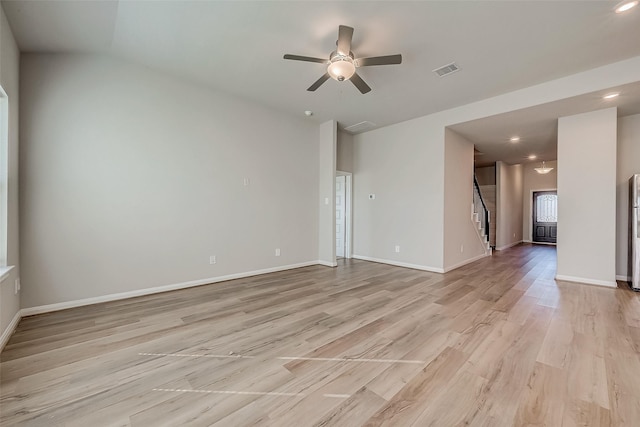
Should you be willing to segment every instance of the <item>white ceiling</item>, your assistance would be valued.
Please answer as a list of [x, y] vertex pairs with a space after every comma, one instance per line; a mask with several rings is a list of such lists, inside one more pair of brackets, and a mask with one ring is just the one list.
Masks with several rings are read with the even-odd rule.
[[[366, 120], [382, 126], [447, 109], [640, 55], [640, 8], [618, 16], [612, 10], [617, 1], [335, 1], [44, 1], [25, 0], [2, 2], [21, 52], [103, 52], [135, 61], [301, 117], [306, 109], [314, 111], [313, 121], [337, 120], [343, 128]], [[539, 150], [550, 158], [553, 121], [555, 110], [542, 108], [528, 113], [516, 112], [487, 119], [483, 126], [473, 123], [454, 127], [477, 144], [487, 158], [501, 152], [510, 159], [524, 157], [525, 148]], [[328, 81], [314, 93], [305, 89], [325, 72], [322, 64], [283, 60], [284, 53], [326, 58], [334, 48], [340, 24], [355, 27], [352, 49], [357, 57], [402, 53], [403, 64], [363, 68], [358, 72], [374, 90], [363, 96], [350, 82]], [[462, 70], [440, 79], [431, 70], [455, 61]], [[505, 146], [504, 135], [523, 134], [523, 147], [514, 158], [514, 146]], [[572, 105], [584, 109], [580, 102], [557, 107], [564, 111]]]

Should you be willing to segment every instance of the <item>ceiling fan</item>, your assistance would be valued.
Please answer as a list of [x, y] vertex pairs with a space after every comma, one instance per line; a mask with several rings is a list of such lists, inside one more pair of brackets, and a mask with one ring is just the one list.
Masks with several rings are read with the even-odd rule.
[[354, 28], [341, 25], [339, 27], [338, 39], [336, 43], [337, 49], [329, 55], [329, 59], [324, 59], [304, 56], [285, 54], [283, 59], [320, 63], [327, 65], [327, 72], [322, 76], [306, 90], [310, 91], [314, 91], [330, 78], [330, 77], [338, 81], [350, 80], [362, 94], [368, 93], [371, 89], [357, 73], [356, 68], [367, 66], [401, 64], [403, 58], [400, 54], [384, 56], [361, 58], [356, 59], [351, 51], [351, 45]]

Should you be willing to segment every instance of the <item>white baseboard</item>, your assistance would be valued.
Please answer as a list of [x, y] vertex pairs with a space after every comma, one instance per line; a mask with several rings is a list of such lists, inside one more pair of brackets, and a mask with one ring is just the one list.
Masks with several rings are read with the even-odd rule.
[[337, 262], [333, 263], [325, 261], [319, 260], [318, 259], [317, 264], [329, 267], [335, 267], [337, 266]]
[[519, 244], [523, 242], [522, 240], [520, 241], [514, 242], [507, 245], [502, 246], [500, 247], [496, 247], [496, 250], [501, 251], [510, 248]]
[[9, 324], [5, 329], [0, 337], [0, 352], [2, 351], [7, 343], [14, 332], [18, 324], [22, 317], [22, 312], [20, 309], [15, 315]]
[[376, 258], [365, 256], [357, 255], [353, 254], [352, 258], [361, 260], [374, 262], [392, 265], [402, 267], [432, 272], [440, 273], [444, 273], [444, 269], [440, 268], [433, 267], [413, 264], [396, 261]]
[[620, 281], [629, 282], [631, 281], [631, 277], [630, 276], [616, 275], [616, 280]]
[[599, 286], [616, 288], [618, 284], [614, 281], [607, 281], [591, 279], [571, 276], [560, 275], [556, 275], [555, 280], [566, 281]]
[[524, 240], [521, 242], [526, 243], [532, 243], [532, 241], [530, 240]]
[[465, 260], [451, 266], [447, 267], [444, 268], [444, 272], [446, 273], [453, 270], [481, 259], [486, 257], [491, 256], [491, 252], [485, 252], [485, 253], [472, 258], [467, 260]]
[[32, 307], [22, 309], [21, 313], [23, 317], [88, 305], [125, 299], [134, 297], [147, 295], [182, 289], [225, 281], [276, 272], [299, 268], [308, 266], [321, 264], [321, 261], [310, 261], [297, 264], [275, 267], [259, 270], [191, 281], [174, 284], [119, 293], [65, 302]]

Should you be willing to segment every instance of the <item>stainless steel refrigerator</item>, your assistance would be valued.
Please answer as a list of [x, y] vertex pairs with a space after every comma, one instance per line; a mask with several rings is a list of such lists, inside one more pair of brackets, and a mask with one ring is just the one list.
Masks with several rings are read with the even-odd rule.
[[640, 174], [635, 174], [630, 178], [629, 185], [629, 192], [630, 196], [629, 205], [629, 247], [628, 254], [629, 258], [628, 269], [628, 275], [631, 279], [630, 284], [632, 289], [636, 291], [640, 291]]

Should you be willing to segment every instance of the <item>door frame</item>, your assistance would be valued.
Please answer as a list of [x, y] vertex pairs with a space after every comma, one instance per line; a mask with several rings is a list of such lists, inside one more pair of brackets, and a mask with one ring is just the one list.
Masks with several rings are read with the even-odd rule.
[[537, 244], [542, 245], [554, 245], [558, 243], [548, 243], [534, 242], [533, 239], [533, 193], [536, 193], [540, 191], [554, 191], [558, 194], [558, 187], [554, 188], [537, 188], [529, 190], [529, 216], [526, 218], [530, 218], [527, 221], [529, 225], [529, 238], [528, 242]]
[[528, 229], [528, 233], [529, 242], [534, 244], [547, 245], [557, 246], [557, 237], [556, 239], [556, 243], [542, 242], [533, 242], [533, 225], [534, 221], [533, 212], [533, 197], [534, 193], [541, 192], [556, 192], [557, 196], [557, 186], [556, 188], [540, 189], [531, 189], [528, 203], [529, 203]]
[[[352, 258], [352, 173], [336, 170], [336, 177], [341, 176], [345, 176], [345, 241], [344, 258]], [[335, 213], [334, 215], [334, 231], [335, 229]], [[334, 234], [334, 248], [336, 243]]]

